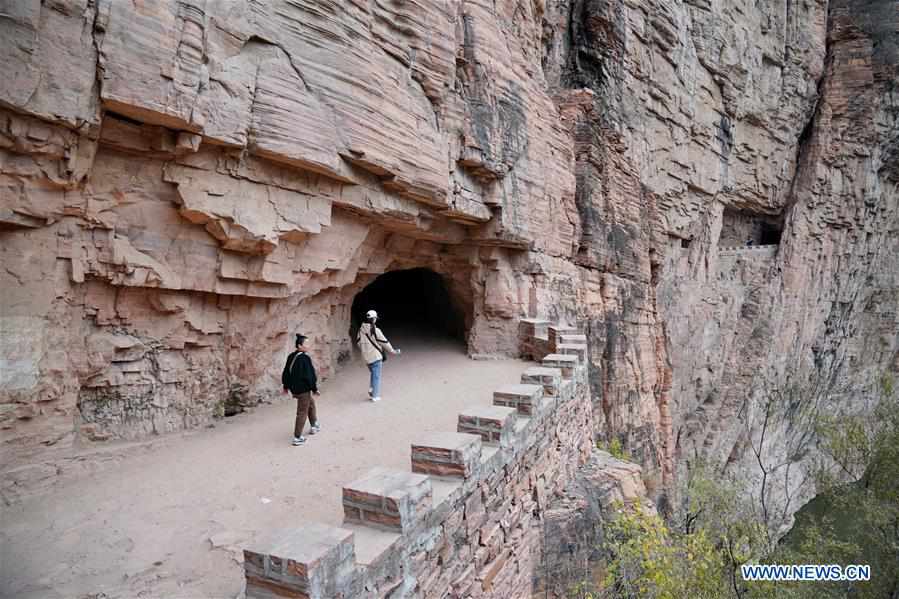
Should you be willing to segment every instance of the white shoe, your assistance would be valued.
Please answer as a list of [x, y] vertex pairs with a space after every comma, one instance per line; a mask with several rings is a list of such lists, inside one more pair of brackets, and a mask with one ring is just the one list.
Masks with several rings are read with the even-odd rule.
[[381, 401], [381, 397], [379, 396], [375, 396], [370, 398], [370, 400], [373, 402], [377, 402]]

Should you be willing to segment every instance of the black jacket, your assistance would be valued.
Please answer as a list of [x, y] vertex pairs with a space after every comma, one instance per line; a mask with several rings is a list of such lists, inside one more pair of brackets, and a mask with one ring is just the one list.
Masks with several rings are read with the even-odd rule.
[[282, 374], [282, 384], [283, 388], [288, 389], [295, 395], [310, 391], [317, 392], [317, 380], [315, 370], [310, 357], [305, 352], [294, 351], [289, 355]]

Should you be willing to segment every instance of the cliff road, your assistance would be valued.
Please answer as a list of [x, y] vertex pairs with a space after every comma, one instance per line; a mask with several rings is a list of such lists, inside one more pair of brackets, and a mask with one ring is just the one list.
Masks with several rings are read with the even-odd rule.
[[[678, 505], [696, 463], [742, 483], [764, 506], [773, 538], [792, 527], [795, 512], [821, 492], [815, 474], [824, 456], [814, 421], [872, 414], [899, 375], [899, 0], [58, 0], [0, 1], [0, 467], [2, 594], [18, 597], [246, 596], [251, 597], [523, 597], [557, 587], [549, 563], [580, 564], [590, 545], [596, 505], [642, 496], [662, 513]], [[320, 435], [292, 448], [292, 401], [280, 401], [280, 373], [296, 333], [305, 335], [323, 386]], [[382, 403], [372, 405], [353, 336], [368, 309], [379, 311], [385, 332], [404, 352], [385, 364]], [[630, 464], [595, 450], [619, 447]]]
[[[341, 487], [375, 466], [409, 469], [410, 444], [434, 431], [454, 431], [459, 410], [489, 399], [494, 389], [517, 379], [526, 365], [518, 360], [470, 361], [461, 344], [438, 336], [421, 338], [409, 333], [390, 336], [404, 354], [386, 363], [383, 400], [375, 405], [367, 400], [368, 370], [359, 362], [323, 384], [318, 406], [323, 430], [301, 447], [291, 447], [295, 402], [287, 399], [217, 422], [216, 427], [142, 446], [110, 449], [104, 456], [81, 455], [81, 461], [94, 464], [45, 494], [4, 508], [0, 583], [4, 596], [23, 598], [77, 597], [104, 592], [110, 597], [235, 597], [243, 587], [242, 549], [274, 531], [316, 521], [337, 526], [342, 522]], [[110, 464], [108, 454], [126, 454]]]

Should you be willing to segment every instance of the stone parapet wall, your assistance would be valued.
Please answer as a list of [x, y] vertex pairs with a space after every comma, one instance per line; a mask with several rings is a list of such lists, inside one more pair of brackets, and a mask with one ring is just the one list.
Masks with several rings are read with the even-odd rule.
[[[291, 597], [310, 599], [365, 597], [529, 597], [543, 555], [542, 530], [549, 503], [574, 480], [577, 471], [590, 457], [593, 446], [593, 412], [585, 364], [581, 358], [569, 354], [546, 356], [541, 365], [528, 368], [522, 375], [520, 383], [507, 385], [496, 391], [492, 405], [476, 404], [459, 414], [458, 432], [426, 435], [411, 447], [412, 472], [376, 468], [343, 488], [345, 520], [340, 529], [310, 522], [297, 529], [279, 531], [267, 542], [244, 551], [248, 598]], [[522, 343], [539, 345], [541, 341], [522, 334]], [[522, 330], [534, 324], [525, 320]]]
[[775, 244], [768, 245], [746, 246], [723, 246], [718, 249], [718, 257], [742, 256], [771, 258], [775, 256], [779, 246]]
[[548, 321], [538, 318], [522, 318], [519, 324], [519, 348], [521, 357], [538, 361], [540, 361], [550, 353], [566, 354], [572, 351], [578, 355], [582, 362], [586, 354], [587, 336], [576, 326], [557, 324], [552, 324]]

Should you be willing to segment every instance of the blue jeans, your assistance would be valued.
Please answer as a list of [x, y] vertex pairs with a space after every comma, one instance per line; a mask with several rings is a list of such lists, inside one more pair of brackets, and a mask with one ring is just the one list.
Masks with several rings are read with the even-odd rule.
[[378, 360], [367, 365], [370, 371], [370, 384], [372, 397], [380, 397], [380, 390], [382, 361]]

